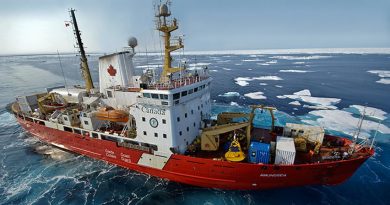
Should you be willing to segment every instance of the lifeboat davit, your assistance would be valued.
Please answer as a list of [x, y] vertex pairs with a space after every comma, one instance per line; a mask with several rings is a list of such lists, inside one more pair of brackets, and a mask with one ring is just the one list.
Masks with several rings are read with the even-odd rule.
[[97, 119], [102, 120], [110, 121], [115, 122], [127, 122], [129, 119], [129, 114], [125, 111], [112, 109], [110, 110], [106, 108], [102, 108], [104, 109], [100, 109], [96, 114]]

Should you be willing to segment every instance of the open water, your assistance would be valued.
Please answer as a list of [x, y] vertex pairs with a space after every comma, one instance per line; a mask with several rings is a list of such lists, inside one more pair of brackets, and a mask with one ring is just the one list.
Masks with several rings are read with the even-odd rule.
[[[366, 107], [366, 117], [362, 127], [361, 137], [373, 137], [378, 128], [375, 144], [376, 154], [371, 158], [346, 182], [337, 186], [311, 186], [259, 191], [230, 191], [200, 188], [176, 183], [121, 168], [82, 156], [67, 153], [45, 145], [26, 134], [6, 108], [17, 96], [42, 91], [46, 87], [64, 84], [57, 55], [9, 56], [0, 57], [0, 204], [198, 204], [362, 204], [390, 204], [390, 154], [390, 128], [390, 54], [301, 54], [274, 54], [260, 55], [240, 54], [190, 55], [186, 56], [190, 69], [206, 66], [214, 80], [212, 84], [213, 114], [223, 111], [248, 111], [248, 104], [264, 104], [276, 106], [279, 110], [276, 114], [278, 124], [282, 125], [288, 122], [300, 122], [323, 126], [331, 133], [348, 136], [355, 132], [357, 123], [364, 106]], [[70, 55], [61, 55], [61, 60], [68, 84], [82, 84], [76, 56]], [[161, 56], [135, 56], [136, 72], [141, 73], [147, 63], [152, 68], [161, 63]], [[256, 126], [270, 127], [270, 118], [265, 114], [259, 114], [255, 122]], [[90, 61], [94, 80], [98, 81], [97, 64], [98, 55], [90, 55]]]

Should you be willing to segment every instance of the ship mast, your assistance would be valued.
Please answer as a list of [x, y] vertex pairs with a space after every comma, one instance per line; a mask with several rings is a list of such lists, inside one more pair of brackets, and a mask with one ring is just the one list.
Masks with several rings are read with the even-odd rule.
[[172, 32], [178, 29], [178, 25], [175, 17], [172, 21], [167, 20], [167, 19], [171, 14], [168, 8], [167, 4], [163, 4], [159, 6], [158, 14], [156, 15], [157, 21], [157, 30], [158, 30], [163, 33], [164, 43], [164, 63], [162, 72], [160, 77], [160, 81], [163, 82], [168, 82], [170, 78], [170, 77], [173, 73], [178, 72], [184, 69], [180, 67], [172, 68], [172, 61], [171, 52], [182, 48], [185, 46], [182, 44], [182, 40], [179, 36], [178, 41], [178, 43], [172, 45], [171, 42], [171, 32]]
[[78, 48], [79, 48], [81, 64], [80, 62], [80, 70], [81, 68], [83, 78], [85, 82], [85, 88], [88, 93], [90, 93], [91, 89], [95, 88], [94, 87], [93, 83], [88, 64], [88, 61], [85, 52], [83, 44], [81, 38], [81, 36], [76, 19], [74, 11], [76, 11], [74, 9], [70, 9], [70, 13], [73, 27], [75, 36], [77, 41]]

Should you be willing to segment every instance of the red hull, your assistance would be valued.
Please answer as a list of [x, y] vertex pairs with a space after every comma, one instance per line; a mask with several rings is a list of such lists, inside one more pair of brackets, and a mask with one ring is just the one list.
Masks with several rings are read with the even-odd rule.
[[235, 163], [224, 161], [217, 161], [209, 159], [191, 157], [177, 154], [171, 156], [163, 168], [159, 169], [149, 167], [137, 164], [141, 156], [145, 152], [138, 150], [120, 147], [114, 142], [86, 137], [81, 135], [49, 128], [32, 122], [17, 118], [19, 122], [24, 129], [44, 142], [48, 143], [61, 148], [97, 159], [103, 160], [122, 167], [178, 182], [197, 186], [213, 188], [246, 190], [255, 189], [265, 189], [318, 184], [333, 185], [341, 183], [353, 175], [360, 165], [366, 161], [371, 155], [354, 159], [326, 163], [293, 165], [277, 166], [273, 165], [242, 163]]

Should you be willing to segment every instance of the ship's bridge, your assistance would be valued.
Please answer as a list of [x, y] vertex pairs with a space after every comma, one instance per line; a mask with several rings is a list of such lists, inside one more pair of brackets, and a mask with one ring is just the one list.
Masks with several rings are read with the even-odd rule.
[[139, 91], [140, 95], [136, 99], [136, 104], [130, 108], [130, 112], [137, 121], [137, 140], [141, 142], [157, 144], [159, 151], [166, 152], [171, 152], [171, 151], [183, 153], [188, 145], [199, 135], [199, 131], [203, 126], [203, 119], [208, 119], [211, 114], [210, 87], [211, 77], [202, 77], [196, 76], [178, 79], [169, 83], [159, 84], [155, 84]]

